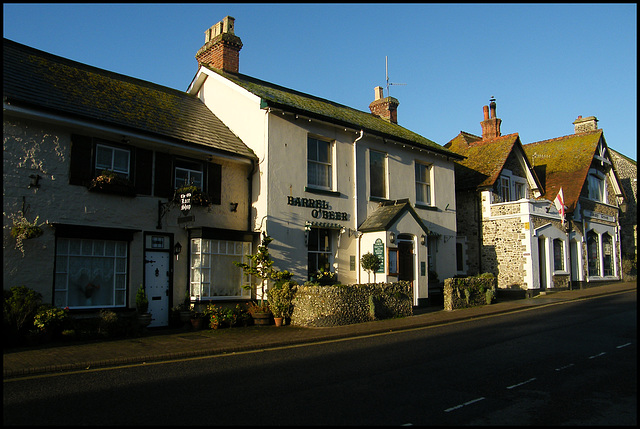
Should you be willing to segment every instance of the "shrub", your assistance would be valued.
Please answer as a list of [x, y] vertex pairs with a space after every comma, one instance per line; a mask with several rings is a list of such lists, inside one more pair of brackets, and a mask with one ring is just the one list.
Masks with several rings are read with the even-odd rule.
[[7, 290], [3, 290], [3, 329], [9, 338], [10, 342], [26, 337], [27, 332], [33, 328], [33, 324], [34, 318], [42, 303], [42, 295], [35, 291], [24, 286], [15, 286]]
[[47, 304], [41, 306], [34, 317], [34, 327], [43, 332], [56, 333], [61, 333], [69, 319], [68, 310], [59, 308]]

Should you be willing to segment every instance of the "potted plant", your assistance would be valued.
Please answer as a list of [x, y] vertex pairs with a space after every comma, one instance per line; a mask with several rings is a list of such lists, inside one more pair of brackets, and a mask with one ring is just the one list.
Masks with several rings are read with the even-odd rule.
[[212, 201], [208, 194], [204, 193], [196, 186], [192, 184], [188, 184], [176, 189], [173, 199], [174, 202], [179, 204], [181, 200], [181, 195], [188, 195], [192, 205], [199, 206], [208, 207], [212, 205]]
[[150, 324], [152, 319], [151, 315], [148, 311], [148, 306], [149, 304], [147, 295], [145, 290], [142, 285], [140, 285], [136, 295], [136, 307], [138, 320], [141, 325], [145, 328]]
[[[243, 269], [245, 273], [250, 274], [259, 278], [260, 297], [258, 302], [250, 302], [247, 309], [253, 318], [256, 325], [268, 325], [270, 322], [271, 312], [268, 303], [264, 301], [266, 284], [269, 279], [273, 279], [278, 273], [272, 266], [274, 262], [269, 256], [268, 246], [273, 239], [264, 233], [261, 244], [258, 246], [256, 254], [246, 256], [250, 259], [250, 263], [246, 263], [234, 262], [235, 265]], [[257, 289], [258, 285], [251, 284], [242, 287], [252, 290], [252, 295], [257, 295]]]
[[269, 305], [274, 317], [275, 326], [281, 326], [284, 318], [290, 318], [293, 311], [293, 306], [292, 301], [296, 291], [297, 284], [293, 281], [283, 281], [285, 282], [280, 282], [268, 289], [267, 293]]
[[375, 281], [375, 275], [376, 271], [380, 268], [381, 262], [378, 256], [368, 252], [362, 256], [361, 261], [362, 268], [368, 273], [368, 277], [370, 282], [370, 275], [372, 271], [374, 274], [374, 283]]
[[122, 176], [111, 170], [103, 170], [96, 178], [92, 179], [88, 186], [88, 190], [91, 192], [98, 192], [130, 196], [135, 196], [136, 194], [135, 186], [129, 180]]

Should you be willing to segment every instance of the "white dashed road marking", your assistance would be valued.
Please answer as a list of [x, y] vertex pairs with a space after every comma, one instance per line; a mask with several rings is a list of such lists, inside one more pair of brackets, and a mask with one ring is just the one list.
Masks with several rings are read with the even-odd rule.
[[574, 366], [574, 364], [572, 363], [567, 365], [554, 369], [556, 370], [554, 371], [560, 371], [568, 368]]
[[633, 343], [628, 342], [630, 343], [628, 343], [621, 345], [615, 347], [618, 349], [631, 345]]
[[606, 354], [606, 352], [602, 352], [596, 355], [590, 356], [589, 359], [592, 359], [602, 356]]
[[536, 378], [532, 378], [530, 379], [525, 381], [511, 386], [508, 386], [507, 389], [512, 389], [523, 385], [533, 381], [537, 379]]
[[474, 403], [485, 399], [485, 397], [480, 397], [466, 402], [444, 410], [446, 412], [454, 411], [455, 410]]

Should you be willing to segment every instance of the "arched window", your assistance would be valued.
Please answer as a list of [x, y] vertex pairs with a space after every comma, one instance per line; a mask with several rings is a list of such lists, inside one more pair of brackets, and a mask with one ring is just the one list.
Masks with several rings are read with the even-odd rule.
[[560, 239], [553, 239], [554, 265], [554, 271], [561, 271], [565, 269], [564, 264], [564, 242]]
[[587, 247], [588, 269], [589, 276], [596, 276], [600, 275], [600, 265], [599, 246], [599, 242], [597, 233], [591, 230], [587, 234]]
[[613, 276], [613, 241], [612, 237], [609, 233], [605, 233], [602, 237], [602, 241], [603, 267], [603, 276]]

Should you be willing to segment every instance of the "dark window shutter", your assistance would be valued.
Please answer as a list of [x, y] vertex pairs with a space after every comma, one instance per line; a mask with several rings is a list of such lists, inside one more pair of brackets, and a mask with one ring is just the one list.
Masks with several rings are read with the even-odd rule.
[[93, 164], [92, 160], [93, 146], [91, 137], [72, 134], [71, 139], [70, 164], [69, 175], [69, 184], [74, 185], [87, 185], [89, 181], [93, 178]]
[[221, 164], [207, 163], [207, 192], [210, 197], [213, 204], [220, 205], [221, 203]]
[[156, 152], [155, 165], [154, 195], [163, 198], [168, 198], [172, 197], [173, 192], [172, 179], [173, 175], [172, 166], [172, 156], [164, 153]]
[[140, 148], [136, 148], [134, 152], [135, 164], [135, 168], [134, 173], [136, 193], [144, 195], [151, 195], [152, 181], [152, 151]]

